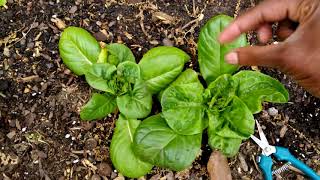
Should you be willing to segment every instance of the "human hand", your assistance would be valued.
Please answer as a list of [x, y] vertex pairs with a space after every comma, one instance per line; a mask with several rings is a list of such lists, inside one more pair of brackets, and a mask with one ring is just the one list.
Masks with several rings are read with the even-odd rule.
[[[265, 43], [272, 38], [272, 34], [271, 23], [275, 22], [279, 22], [279, 26], [276, 33], [278, 37], [284, 41], [279, 43], [265, 46], [257, 46], [238, 48], [226, 55], [226, 61], [231, 64], [264, 66], [277, 68], [291, 76], [302, 86], [313, 95], [320, 97], [320, 10], [320, 0], [265, 0], [255, 7], [237, 18], [220, 34], [219, 41], [222, 43], [227, 43], [232, 41], [242, 33], [252, 30], [257, 30], [259, 41]], [[299, 23], [296, 28], [292, 25]]]

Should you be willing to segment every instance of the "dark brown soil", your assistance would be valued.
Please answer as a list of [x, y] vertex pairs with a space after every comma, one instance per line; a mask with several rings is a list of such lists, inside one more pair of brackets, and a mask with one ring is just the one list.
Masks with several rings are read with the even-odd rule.
[[[97, 38], [106, 42], [122, 42], [131, 47], [138, 61], [149, 48], [165, 44], [172, 44], [188, 52], [192, 57], [192, 61], [187, 65], [197, 69], [196, 45], [199, 28], [212, 16], [222, 13], [234, 16], [258, 2], [251, 0], [195, 0], [193, 5], [193, 0], [163, 0], [153, 1], [131, 0], [123, 1], [105, 0], [80, 0], [72, 1], [56, 0], [46, 1], [8, 0], [7, 9], [1, 7], [0, 14], [0, 159], [0, 179], [97, 179], [102, 178], [107, 179], [121, 178], [112, 166], [108, 152], [116, 114], [102, 120], [89, 123], [81, 122], [79, 116], [80, 107], [87, 101], [90, 96], [91, 90], [82, 77], [75, 76], [64, 66], [59, 56], [58, 43], [63, 24], [83, 27], [93, 33]], [[265, 111], [255, 116], [265, 128], [268, 137], [273, 144], [289, 147], [297, 157], [319, 172], [320, 168], [320, 133], [319, 108], [320, 100], [313, 97], [298, 86], [286, 76], [274, 70], [262, 69], [262, 71], [278, 79], [286, 85], [290, 92], [290, 103], [283, 105], [265, 104]], [[239, 155], [229, 160], [234, 179], [262, 179], [261, 173], [257, 168], [255, 159], [260, 152], [257, 146], [249, 140], [242, 144]], [[182, 172], [172, 172], [168, 170], [156, 168], [144, 178], [159, 179], [166, 175], [166, 179], [207, 179], [206, 164], [211, 151], [208, 146], [203, 146], [201, 156], [195, 161], [190, 169]], [[283, 178], [288, 179], [303, 178], [298, 172], [291, 171], [280, 174]], [[267, 110], [274, 106], [278, 111], [278, 115], [272, 116]], [[191, 21], [197, 18], [203, 12], [204, 19], [186, 26]], [[157, 12], [166, 12], [165, 21], [159, 19]], [[61, 20], [59, 24], [55, 23], [57, 18]], [[106, 32], [107, 36], [103, 35], [100, 31]]]

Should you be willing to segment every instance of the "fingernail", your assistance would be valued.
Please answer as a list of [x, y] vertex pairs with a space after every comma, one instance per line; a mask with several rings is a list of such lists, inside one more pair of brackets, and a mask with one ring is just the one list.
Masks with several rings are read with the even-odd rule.
[[238, 54], [235, 52], [232, 52], [228, 53], [225, 57], [227, 63], [232, 64], [238, 64]]

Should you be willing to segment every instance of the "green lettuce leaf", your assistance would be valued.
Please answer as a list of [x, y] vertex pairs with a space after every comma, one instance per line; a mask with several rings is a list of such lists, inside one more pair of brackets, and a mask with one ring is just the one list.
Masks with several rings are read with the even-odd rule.
[[220, 150], [225, 154], [229, 156], [233, 156], [235, 151], [235, 153], [239, 150], [240, 143], [236, 146], [235, 142], [239, 142], [241, 140], [249, 138], [252, 133], [253, 135], [254, 129], [254, 125], [255, 123], [254, 118], [251, 112], [242, 100], [235, 96], [234, 96], [228, 107], [221, 111], [213, 107], [212, 109], [208, 109], [207, 113], [209, 120], [208, 134], [209, 138], [209, 144], [212, 148], [216, 148]]
[[85, 74], [86, 70], [90, 68], [93, 63], [97, 62], [101, 49], [99, 44], [96, 40], [90, 33], [85, 30], [81, 28], [75, 27], [67, 27], [63, 32], [59, 41], [59, 49], [60, 55], [63, 61], [71, 71], [78, 75], [82, 75]]
[[116, 102], [115, 96], [108, 94], [102, 94], [94, 93], [89, 101], [86, 105], [82, 107], [80, 114], [81, 119], [84, 120], [92, 120], [101, 119], [105, 117], [109, 114], [115, 111], [116, 107], [117, 107]]
[[160, 115], [156, 115], [148, 118], [143, 121], [137, 129], [135, 134], [134, 141], [133, 149], [135, 154], [142, 160], [161, 167], [168, 168], [173, 170], [180, 171], [190, 166], [197, 156], [200, 150], [202, 134], [192, 135], [187, 136], [178, 134], [171, 130], [164, 119]]
[[218, 15], [209, 20], [206, 25], [202, 27], [199, 37], [198, 46], [198, 59], [201, 73], [208, 85], [209, 84], [221, 75], [226, 74], [231, 74], [238, 70], [238, 66], [227, 64], [224, 57], [227, 53], [236, 48], [246, 46], [247, 44], [246, 36], [242, 35], [237, 39], [233, 42], [228, 44], [220, 44], [218, 40], [218, 36], [223, 30], [223, 29], [234, 19], [230, 17], [225, 15]]
[[280, 82], [273, 78], [267, 75], [254, 71], [241, 71], [232, 77], [239, 83], [239, 87], [237, 93], [238, 97], [245, 103], [252, 113], [259, 113], [262, 109], [261, 103], [265, 101], [267, 102], [280, 103], [284, 103], [288, 102], [289, 96], [288, 92], [285, 88]]
[[126, 61], [121, 63], [120, 63], [117, 68], [117, 72], [118, 78], [123, 78], [126, 82], [130, 83], [134, 83], [138, 80], [140, 79], [140, 69], [138, 65], [136, 63], [128, 61]]
[[142, 78], [146, 83], [148, 88], [152, 94], [156, 94], [166, 87], [182, 72], [184, 65], [190, 58], [185, 52], [179, 49], [174, 47], [163, 46], [161, 47], [157, 47], [150, 50], [145, 54], [139, 63], [140, 68], [141, 72]]
[[120, 114], [119, 118], [116, 123], [116, 127], [113, 135], [110, 147], [110, 154], [112, 162], [116, 169], [122, 174], [127, 177], [132, 178], [137, 178], [143, 176], [149, 172], [150, 172], [153, 166], [152, 164], [143, 161], [138, 158], [134, 153], [132, 148], [133, 146], [133, 139], [136, 129], [139, 125], [141, 121], [134, 119], [127, 119], [122, 115]]
[[152, 95], [146, 88], [144, 83], [140, 81], [140, 82], [136, 83], [133, 90], [132, 91], [125, 94], [117, 97], [117, 104], [120, 112], [124, 114], [126, 117], [131, 118], [144, 118], [150, 114], [152, 107]]
[[[188, 71], [190, 75], [189, 79], [185, 78], [187, 74], [183, 72], [183, 77], [177, 79], [176, 85], [171, 86], [164, 91], [161, 101], [162, 111], [163, 116], [169, 125], [173, 130], [179, 134], [185, 135], [189, 135], [198, 134], [202, 132], [205, 127], [206, 129], [207, 123], [204, 117], [205, 106], [203, 102], [203, 93], [204, 89], [197, 76], [194, 76], [193, 71]], [[183, 80], [187, 80], [183, 84]]]
[[106, 48], [107, 48], [108, 56], [108, 63], [112, 64], [116, 66], [121, 63], [127, 61], [134, 62], [135, 64], [135, 58], [131, 50], [125, 45], [117, 43], [111, 43], [113, 44], [108, 44]]
[[115, 66], [110, 64], [104, 63], [97, 63], [99, 64], [94, 64], [87, 70], [85, 75], [86, 79], [86, 80], [90, 86], [96, 89], [113, 94], [116, 94], [118, 89], [117, 80], [115, 75], [116, 71], [117, 70]]

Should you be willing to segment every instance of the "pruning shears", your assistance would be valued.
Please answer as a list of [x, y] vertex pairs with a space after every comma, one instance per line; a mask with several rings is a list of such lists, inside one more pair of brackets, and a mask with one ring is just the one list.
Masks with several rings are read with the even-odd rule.
[[288, 165], [289, 164], [295, 167], [301, 171], [312, 180], [320, 180], [320, 176], [314, 171], [309, 167], [301, 161], [294, 157], [287, 148], [276, 146], [269, 145], [269, 144], [263, 131], [261, 127], [257, 121], [256, 122], [257, 127], [259, 133], [260, 139], [259, 139], [253, 135], [250, 136], [252, 140], [262, 148], [262, 153], [259, 157], [258, 160], [258, 164], [262, 171], [264, 175], [265, 180], [272, 180], [272, 174], [273, 176], [272, 168], [273, 162], [271, 156], [272, 154], [277, 160], [282, 161], [286, 161]]

